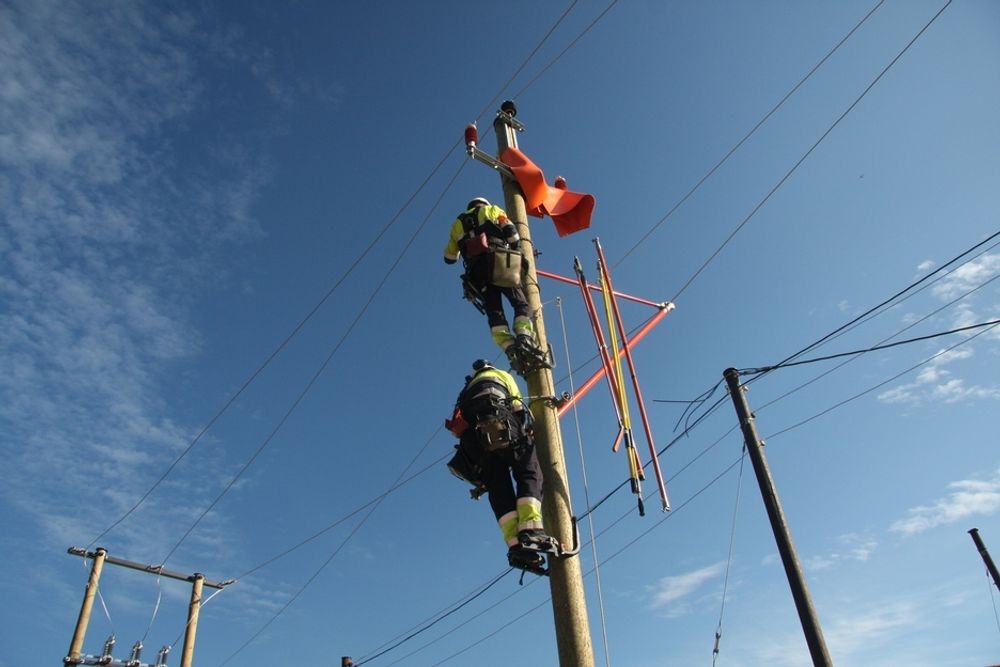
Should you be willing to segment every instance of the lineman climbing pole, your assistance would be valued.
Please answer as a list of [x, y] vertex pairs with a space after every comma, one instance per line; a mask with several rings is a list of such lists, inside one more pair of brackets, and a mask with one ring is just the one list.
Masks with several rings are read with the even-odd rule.
[[[560, 667], [593, 667], [594, 661], [579, 558], [551, 558], [550, 563], [550, 584]], [[544, 475], [543, 517], [547, 532], [564, 544], [572, 543], [575, 531], [561, 434], [555, 406], [546, 401], [536, 401], [530, 406], [534, 419], [535, 440]], [[528, 264], [525, 291], [529, 305], [536, 314], [535, 333], [539, 348], [548, 349], [535, 265], [534, 248], [528, 224], [524, 193], [511, 173], [493, 163], [501, 175], [506, 211], [517, 227]], [[494, 122], [499, 154], [508, 148], [517, 148], [516, 132], [524, 128], [515, 118], [517, 109], [511, 101], [505, 101]], [[527, 374], [528, 394], [534, 396], [553, 396], [555, 392], [551, 369], [541, 368]]]

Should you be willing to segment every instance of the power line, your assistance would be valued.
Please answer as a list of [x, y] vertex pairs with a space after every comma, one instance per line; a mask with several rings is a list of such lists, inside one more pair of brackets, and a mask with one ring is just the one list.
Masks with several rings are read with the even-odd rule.
[[449, 616], [455, 613], [488, 591], [494, 585], [510, 572], [514, 568], [509, 568], [507, 571], [503, 572], [476, 594], [471, 597], [443, 615], [389, 647], [369, 657], [362, 658], [355, 663], [358, 667], [387, 653], [393, 650], [399, 646], [429, 629]]
[[572, 48], [595, 26], [600, 22], [613, 7], [617, 4], [619, 0], [613, 0], [590, 24], [546, 65], [526, 84], [513, 96], [515, 99], [519, 97], [550, 69], [554, 65]]
[[797, 83], [790, 89], [780, 101], [776, 104], [705, 174], [696, 182], [694, 186], [675, 203], [660, 220], [651, 227], [612, 267], [616, 267], [634, 251], [652, 234], [712, 176], [752, 135], [814, 74], [867, 20], [886, 0], [880, 0], [877, 4]]
[[927, 335], [853, 351], [840, 353], [787, 363], [779, 366], [769, 366], [760, 368], [742, 369], [738, 373], [750, 375], [769, 372], [777, 369], [809, 364], [881, 350], [928, 340], [967, 331], [1000, 324], [1000, 319], [990, 321], [962, 327]]
[[[873, 313], [892, 303], [908, 292], [926, 281], [960, 259], [1000, 236], [1000, 231], [996, 231], [985, 239], [951, 259], [940, 267], [929, 273], [853, 319], [774, 365], [774, 369], [781, 367], [805, 353], [819, 346], [843, 332], [856, 323], [858, 323]], [[748, 381], [752, 382], [763, 376], [763, 374]]]
[[945, 4], [875, 78], [855, 100], [805, 153], [737, 226], [722, 243], [685, 283], [677, 293], [670, 301], [676, 303], [678, 299], [694, 281], [721, 252], [737, 234], [790, 177], [797, 169], [856, 106], [918, 39], [954, 0], [948, 0]]
[[353, 272], [367, 256], [431, 180], [438, 172], [445, 162], [460, 144], [460, 140], [453, 144], [432, 169], [428, 175], [376, 236], [327, 292], [300, 321], [285, 338], [251, 374], [238, 389], [211, 418], [180, 454], [135, 504], [90, 542], [88, 549], [109, 533], [139, 508], [170, 474], [204, 436], [288, 344], [294, 339], [307, 323]]
[[983, 329], [971, 337], [962, 340], [947, 348], [942, 350], [921, 362], [906, 369], [884, 381], [877, 384], [834, 405], [808, 418], [774, 433], [765, 439], [771, 439], [806, 424], [895, 380], [903, 376], [964, 344], [969, 343], [985, 333], [1000, 325], [1000, 319], [990, 327]]
[[[240, 580], [277, 561], [309, 543], [356, 515], [365, 509], [377, 503], [403, 486], [445, 461], [452, 453], [446, 453], [445, 455], [432, 462], [407, 478], [391, 486], [383, 493], [336, 520], [315, 533], [248, 570], [236, 579]], [[422, 453], [441, 429], [440, 427], [419, 452]]]
[[[879, 344], [886, 342], [944, 310], [996, 280], [1000, 275], [995, 275], [990, 279], [971, 289], [937, 309], [918, 319], [892, 334], [882, 339]], [[760, 412], [775, 403], [817, 381], [861, 357], [856, 356], [847, 359], [843, 362], [786, 392], [780, 396], [758, 407], [755, 411]], [[749, 380], [746, 384], [750, 384], [761, 375]]]
[[[436, 201], [395, 260], [345, 333], [343, 335], [275, 429], [231, 482], [192, 526], [171, 552], [176, 549], [199, 522], [232, 486], [267, 444], [316, 381], [336, 352], [349, 335], [388, 280], [414, 240], [420, 233], [467, 163], [463, 161]], [[258, 637], [290, 606], [294, 603], [368, 520], [389, 493], [385, 493], [373, 504], [367, 513], [340, 544], [289, 600], [252, 636], [247, 640], [221, 664], [225, 665]], [[429, 439], [419, 453], [410, 461], [390, 488], [398, 484], [429, 444]]]
[[[493, 106], [507, 88], [521, 72], [540, 49], [577, 4], [578, 0], [573, 0], [563, 13], [551, 27], [535, 47], [525, 58], [516, 70], [500, 88], [497, 93], [482, 109], [476, 116], [477, 121]], [[533, 80], [513, 97], [519, 96], [529, 86], [536, 80], [532, 79]]]
[[274, 428], [244, 465], [209, 505], [197, 518], [169, 552], [162, 562], [166, 563], [177, 549], [215, 506], [230, 490], [268, 445], [294, 412], [328, 366], [333, 358], [361, 320], [422, 230], [467, 163], [462, 161], [459, 167], [423, 220], [417, 227], [393, 263], [384, 274], [382, 279], [372, 292], [349, 326], [311, 377]]

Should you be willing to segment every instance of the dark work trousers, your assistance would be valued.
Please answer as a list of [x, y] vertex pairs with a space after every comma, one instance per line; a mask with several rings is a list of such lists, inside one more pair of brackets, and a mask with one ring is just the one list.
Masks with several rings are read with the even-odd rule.
[[484, 454], [481, 460], [482, 480], [487, 489], [491, 507], [497, 519], [517, 509], [516, 502], [517, 498], [533, 498], [542, 500], [542, 472], [535, 451], [534, 444], [528, 439], [523, 443]]
[[528, 302], [522, 286], [501, 288], [489, 283], [490, 262], [492, 258], [492, 254], [483, 254], [468, 260], [467, 274], [472, 285], [481, 292], [489, 325], [491, 329], [496, 326], [510, 326], [504, 312], [501, 296], [505, 297], [513, 308], [515, 317], [524, 317], [530, 320], [533, 314]]

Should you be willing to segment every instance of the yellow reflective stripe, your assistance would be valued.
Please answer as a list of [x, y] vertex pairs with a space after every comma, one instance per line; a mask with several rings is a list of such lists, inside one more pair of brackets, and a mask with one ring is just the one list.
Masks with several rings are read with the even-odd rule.
[[523, 530], [542, 529], [543, 525], [542, 521], [541, 506], [541, 502], [534, 498], [526, 497], [517, 499], [517, 508], [518, 530]]
[[499, 326], [491, 328], [491, 334], [493, 342], [503, 349], [505, 349], [514, 343], [514, 336], [513, 335], [506, 326]]
[[466, 386], [469, 388], [473, 387], [478, 381], [486, 379], [492, 379], [503, 384], [511, 398], [518, 399], [522, 397], [518, 386], [516, 382], [510, 374], [500, 369], [494, 368], [489, 368], [476, 373], [472, 381]]
[[517, 531], [518, 533], [518, 513], [512, 511], [501, 516], [498, 522], [503, 538], [508, 546], [513, 546], [518, 544]]

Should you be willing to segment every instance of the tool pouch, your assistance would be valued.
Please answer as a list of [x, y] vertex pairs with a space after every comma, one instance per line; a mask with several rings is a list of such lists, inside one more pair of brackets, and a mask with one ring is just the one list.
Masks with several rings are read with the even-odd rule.
[[476, 427], [480, 443], [485, 450], [491, 452], [511, 446], [512, 437], [511, 430], [507, 420], [499, 417], [495, 417], [479, 421]]
[[521, 283], [523, 254], [519, 251], [506, 248], [496, 248], [492, 250], [490, 283], [498, 287], [518, 287]]
[[481, 479], [482, 475], [482, 470], [471, 458], [467, 453], [460, 445], [455, 445], [456, 453], [447, 464], [449, 471], [458, 478], [475, 486], [480, 486], [483, 484]]

